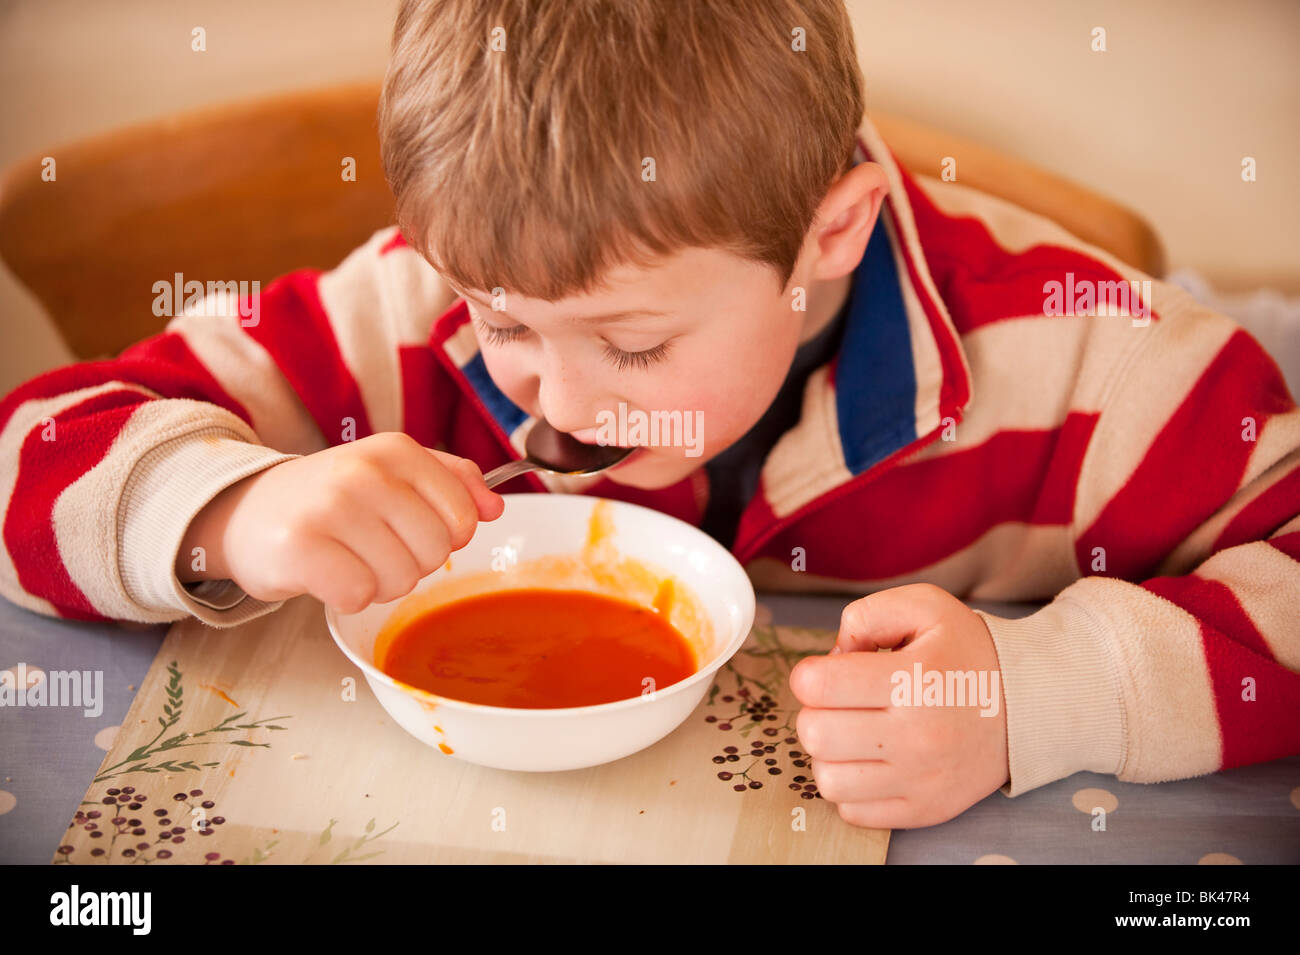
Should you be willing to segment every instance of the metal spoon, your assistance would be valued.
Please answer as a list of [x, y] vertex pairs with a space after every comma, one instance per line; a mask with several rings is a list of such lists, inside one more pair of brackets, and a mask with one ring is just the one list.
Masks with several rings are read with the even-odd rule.
[[631, 454], [636, 448], [583, 443], [569, 434], [557, 430], [539, 417], [528, 434], [525, 442], [526, 458], [509, 462], [485, 474], [486, 486], [490, 489], [507, 480], [529, 471], [540, 470], [569, 475], [582, 475], [595, 473], [613, 466]]

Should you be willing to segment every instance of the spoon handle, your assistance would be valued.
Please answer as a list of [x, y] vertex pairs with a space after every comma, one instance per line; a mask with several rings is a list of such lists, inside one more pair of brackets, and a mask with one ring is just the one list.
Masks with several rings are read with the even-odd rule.
[[538, 465], [534, 462], [525, 458], [507, 463], [487, 473], [484, 478], [487, 488], [491, 488], [521, 474], [537, 469]]

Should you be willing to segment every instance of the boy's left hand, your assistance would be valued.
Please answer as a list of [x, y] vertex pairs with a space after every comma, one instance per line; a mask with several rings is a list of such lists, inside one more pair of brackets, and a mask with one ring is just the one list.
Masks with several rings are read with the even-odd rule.
[[[791, 670], [790, 687], [804, 707], [797, 716], [796, 731], [804, 750], [813, 757], [812, 772], [823, 798], [837, 804], [840, 816], [853, 825], [884, 829], [922, 827], [945, 822], [1004, 785], [1009, 777], [1005, 708], [996, 649], [984, 621], [955, 597], [931, 584], [910, 584], [875, 593], [849, 603], [843, 612], [836, 647], [826, 656], [806, 657]], [[983, 671], [995, 714], [981, 715], [981, 705], [891, 705], [892, 675], [905, 670], [910, 682], [918, 660], [924, 672]], [[893, 648], [891, 653], [876, 653], [876, 648]]]

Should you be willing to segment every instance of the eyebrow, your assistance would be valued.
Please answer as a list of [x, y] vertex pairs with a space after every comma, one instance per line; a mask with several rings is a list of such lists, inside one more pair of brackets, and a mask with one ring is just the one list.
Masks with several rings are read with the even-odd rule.
[[[634, 309], [610, 313], [602, 315], [586, 316], [578, 320], [585, 323], [615, 322], [643, 316], [663, 317], [669, 314], [665, 312], [645, 309]], [[463, 297], [483, 307], [491, 309], [491, 304], [473, 296], [458, 292]]]

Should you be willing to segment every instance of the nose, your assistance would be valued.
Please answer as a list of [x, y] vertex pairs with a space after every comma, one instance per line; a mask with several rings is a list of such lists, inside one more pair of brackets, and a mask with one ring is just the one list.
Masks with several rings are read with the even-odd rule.
[[554, 366], [544, 370], [538, 384], [537, 405], [542, 417], [556, 429], [563, 432], [576, 432], [598, 426], [597, 415], [602, 406], [599, 393], [591, 387], [589, 377], [581, 374], [571, 367], [567, 370]]

